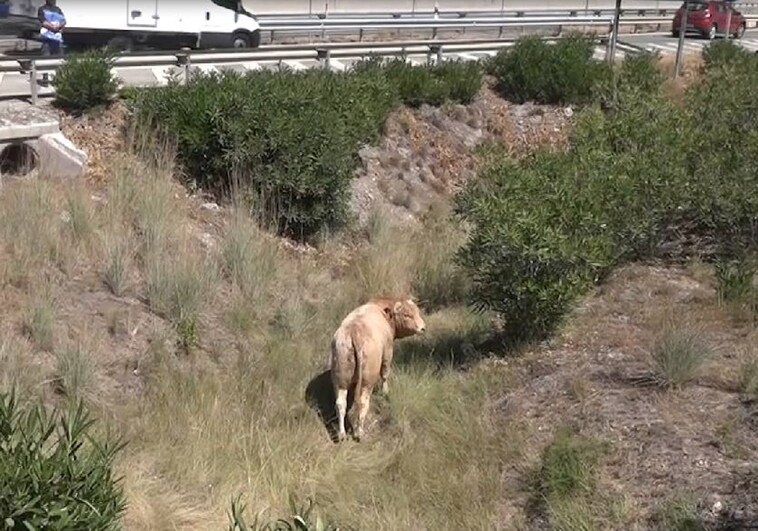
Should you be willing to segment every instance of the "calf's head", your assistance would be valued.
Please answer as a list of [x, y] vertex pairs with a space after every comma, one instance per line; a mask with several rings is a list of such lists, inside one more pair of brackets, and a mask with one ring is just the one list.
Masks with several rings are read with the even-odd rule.
[[424, 332], [426, 327], [419, 308], [411, 299], [396, 300], [391, 306], [385, 309], [389, 319], [393, 322], [395, 330], [395, 337], [399, 339]]

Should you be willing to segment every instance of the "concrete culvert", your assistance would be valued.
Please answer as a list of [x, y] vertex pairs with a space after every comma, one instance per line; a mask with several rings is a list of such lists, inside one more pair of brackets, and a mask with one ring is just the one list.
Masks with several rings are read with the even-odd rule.
[[39, 156], [35, 149], [26, 143], [13, 143], [5, 146], [0, 153], [0, 174], [5, 175], [9, 174], [22, 176], [27, 174], [38, 167], [39, 163]]

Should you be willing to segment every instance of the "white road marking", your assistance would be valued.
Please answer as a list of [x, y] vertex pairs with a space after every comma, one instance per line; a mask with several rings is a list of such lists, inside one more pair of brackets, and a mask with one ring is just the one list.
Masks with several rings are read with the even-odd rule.
[[304, 64], [299, 61], [295, 60], [285, 60], [281, 62], [290, 67], [294, 70], [303, 70], [307, 68]]
[[151, 70], [156, 79], [157, 83], [160, 85], [168, 85], [168, 67], [162, 66], [152, 67]]
[[244, 62], [240, 64], [246, 69], [249, 70], [257, 71], [255, 70], [261, 70], [261, 67], [259, 63], [254, 61], [247, 61], [249, 62]]
[[338, 71], [342, 71], [346, 70], [346, 65], [342, 62], [340, 60], [334, 59], [330, 59], [330, 67], [333, 69]]
[[739, 42], [743, 47], [751, 51], [758, 51], [758, 39], [749, 39], [745, 40], [737, 41], [734, 42]]
[[[216, 65], [208, 64], [198, 64], [196, 65], [191, 65], [192, 69], [196, 68], [200, 70], [205, 74], [216, 73], [218, 72], [218, 69]], [[220, 66], [224, 66], [223, 63], [222, 65], [218, 65]]]

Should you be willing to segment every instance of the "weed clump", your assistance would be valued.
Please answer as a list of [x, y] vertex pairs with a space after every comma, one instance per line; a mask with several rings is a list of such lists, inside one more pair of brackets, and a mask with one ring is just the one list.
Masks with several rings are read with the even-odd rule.
[[542, 511], [547, 515], [552, 528], [585, 530], [594, 529], [596, 511], [590, 510], [596, 497], [596, 481], [600, 459], [606, 450], [605, 445], [593, 439], [582, 436], [567, 427], [562, 427], [556, 433], [552, 441], [543, 451], [539, 465], [530, 479], [532, 493], [530, 504], [533, 510]]
[[652, 353], [656, 381], [663, 387], [679, 388], [689, 383], [696, 378], [699, 370], [703, 364], [712, 354], [711, 350], [696, 331], [686, 328], [671, 328], [664, 331], [655, 343]]

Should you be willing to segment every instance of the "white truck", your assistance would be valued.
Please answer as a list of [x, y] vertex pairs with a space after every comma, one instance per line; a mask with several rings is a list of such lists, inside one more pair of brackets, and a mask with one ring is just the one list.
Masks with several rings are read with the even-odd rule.
[[[247, 10], [241, 0], [99, 0], [57, 0], [57, 4], [62, 10], [67, 22], [64, 32], [64, 45], [79, 46], [107, 46], [118, 51], [129, 51], [136, 45], [160, 48], [177, 48], [186, 46], [192, 48], [254, 48], [260, 45], [260, 27], [255, 16]], [[18, 36], [27, 39], [39, 39], [39, 25], [37, 21], [37, 10], [44, 0], [5, 0], [10, 6], [8, 14], [15, 20], [27, 20], [20, 27]]]

